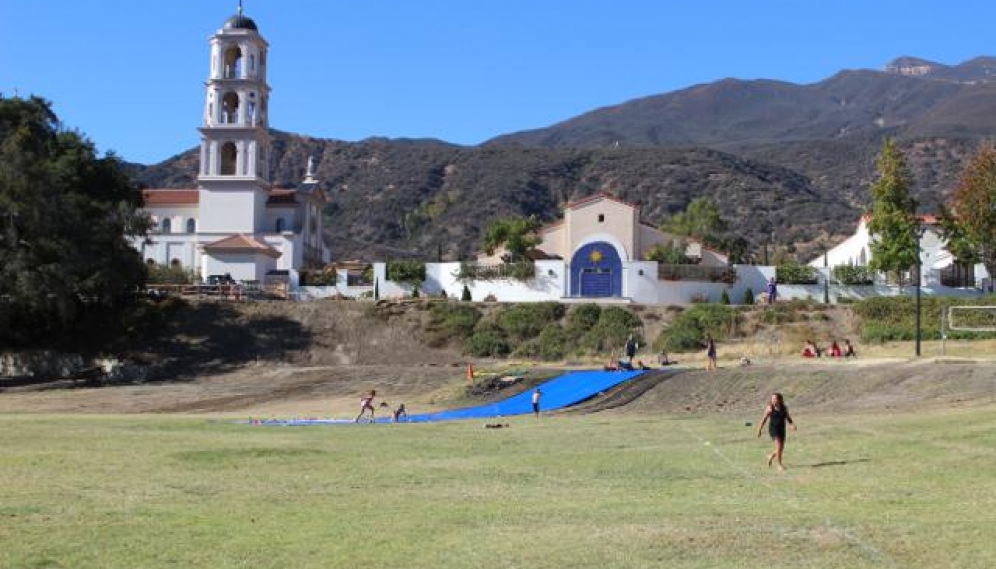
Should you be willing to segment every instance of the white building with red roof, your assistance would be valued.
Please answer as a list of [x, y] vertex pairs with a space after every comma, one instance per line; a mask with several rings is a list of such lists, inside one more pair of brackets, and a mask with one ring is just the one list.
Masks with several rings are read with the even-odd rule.
[[[920, 215], [919, 219], [922, 235], [920, 239], [921, 281], [926, 287], [939, 286], [958, 288], [989, 288], [991, 281], [990, 277], [981, 263], [973, 265], [958, 262], [947, 248], [947, 242], [940, 227], [938, 218], [933, 215]], [[872, 259], [871, 246], [875, 238], [869, 231], [868, 225], [872, 218], [868, 213], [859, 218], [854, 234], [808, 263], [812, 267], [823, 267], [825, 263], [830, 268], [843, 265], [859, 267], [868, 266]]]
[[262, 281], [269, 271], [295, 272], [301, 269], [322, 266], [330, 259], [323, 237], [322, 209], [327, 199], [315, 175], [315, 163], [310, 159], [303, 181], [295, 188], [274, 188], [271, 179], [271, 153], [268, 126], [269, 87], [266, 80], [268, 43], [262, 38], [254, 21], [243, 15], [241, 9], [211, 37], [210, 67], [201, 134], [200, 165], [196, 189], [145, 189], [145, 208], [154, 226], [148, 235], [133, 242], [147, 263], [183, 267], [202, 275], [227, 274], [239, 281]]

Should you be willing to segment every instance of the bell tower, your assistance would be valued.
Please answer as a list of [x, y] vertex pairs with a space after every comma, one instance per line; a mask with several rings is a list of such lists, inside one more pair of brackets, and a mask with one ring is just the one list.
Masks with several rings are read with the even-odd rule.
[[269, 87], [266, 80], [268, 44], [260, 34], [256, 22], [244, 15], [241, 0], [236, 15], [230, 17], [210, 39], [210, 71], [206, 86], [206, 96], [201, 136], [200, 167], [198, 179], [201, 221], [199, 231], [206, 233], [254, 233], [262, 231], [270, 181], [268, 119]]

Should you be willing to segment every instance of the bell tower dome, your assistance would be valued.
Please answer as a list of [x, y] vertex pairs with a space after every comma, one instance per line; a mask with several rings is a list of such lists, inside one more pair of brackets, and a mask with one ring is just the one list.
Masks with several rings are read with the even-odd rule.
[[237, 14], [227, 19], [223, 26], [210, 37], [210, 64], [201, 134], [200, 168], [198, 179], [201, 209], [201, 230], [205, 232], [234, 233], [256, 233], [263, 225], [270, 178], [270, 142], [268, 132], [268, 108], [270, 89], [266, 81], [268, 44], [260, 34], [256, 23], [245, 15], [240, 0]]

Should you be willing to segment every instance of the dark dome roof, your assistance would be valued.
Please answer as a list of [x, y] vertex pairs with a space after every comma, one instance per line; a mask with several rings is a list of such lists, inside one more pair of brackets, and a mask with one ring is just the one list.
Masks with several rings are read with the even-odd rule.
[[225, 21], [224, 25], [224, 29], [244, 29], [258, 31], [258, 28], [255, 22], [250, 18], [241, 14], [236, 14]]

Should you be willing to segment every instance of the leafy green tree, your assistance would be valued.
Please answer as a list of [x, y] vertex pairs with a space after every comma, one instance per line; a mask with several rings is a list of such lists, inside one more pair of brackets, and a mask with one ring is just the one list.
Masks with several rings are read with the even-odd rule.
[[138, 254], [125, 237], [145, 234], [148, 219], [141, 213], [142, 195], [125, 175], [120, 161], [111, 155], [99, 159], [93, 145], [79, 133], [63, 130], [49, 102], [37, 97], [28, 98], [0, 98], [0, 346], [96, 348], [120, 327], [123, 315], [133, 302], [135, 290], [145, 282], [146, 270]]
[[870, 265], [874, 270], [899, 273], [915, 265], [917, 260], [916, 213], [917, 203], [911, 195], [913, 179], [904, 156], [892, 139], [886, 139], [877, 163], [878, 179], [871, 188], [872, 200], [871, 219], [868, 225], [869, 232], [874, 238], [870, 245], [872, 256]]
[[526, 251], [541, 243], [541, 239], [535, 232], [540, 226], [540, 222], [534, 217], [527, 217], [509, 218], [492, 221], [485, 230], [483, 244], [485, 251], [490, 255], [494, 254], [495, 250], [503, 246], [509, 257], [506, 261], [512, 263], [524, 260]]
[[666, 221], [662, 227], [663, 231], [709, 243], [717, 243], [721, 238], [721, 234], [726, 230], [726, 224], [721, 215], [718, 204], [714, 201], [705, 197], [700, 197], [693, 200], [684, 211], [676, 214]]
[[996, 274], [996, 151], [990, 143], [979, 149], [977, 153], [963, 171], [960, 183], [951, 197], [948, 206], [952, 212], [942, 217], [949, 249], [958, 260], [965, 263], [980, 262], [984, 265], [991, 276]]

